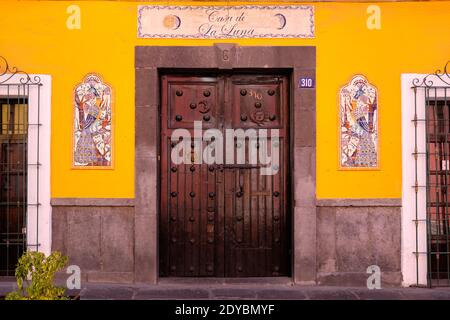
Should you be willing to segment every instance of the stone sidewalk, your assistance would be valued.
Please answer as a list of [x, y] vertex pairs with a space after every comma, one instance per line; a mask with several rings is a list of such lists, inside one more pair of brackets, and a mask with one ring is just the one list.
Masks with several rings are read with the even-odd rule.
[[[249, 299], [312, 300], [450, 300], [450, 287], [444, 288], [384, 288], [377, 290], [371, 290], [361, 287], [340, 287], [306, 286], [295, 285], [288, 283], [272, 283], [266, 284], [246, 282], [240, 283], [208, 282], [194, 283], [179, 281], [178, 283], [161, 281], [158, 285], [132, 284], [127, 285], [121, 284], [83, 284], [80, 293], [81, 300], [96, 300], [100, 299], [115, 300], [173, 300], [177, 299], [186, 300], [198, 299], [202, 300]], [[12, 291], [15, 286], [13, 282], [0, 282], [0, 296]]]

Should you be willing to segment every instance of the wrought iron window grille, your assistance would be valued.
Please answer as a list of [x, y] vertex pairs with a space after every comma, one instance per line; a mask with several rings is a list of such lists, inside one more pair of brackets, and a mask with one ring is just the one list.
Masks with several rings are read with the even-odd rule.
[[[411, 88], [414, 94], [414, 119], [410, 120], [414, 123], [414, 150], [411, 154], [414, 158], [414, 177], [415, 183], [412, 187], [415, 191], [415, 219], [411, 220], [415, 223], [415, 244], [416, 270], [417, 285], [419, 285], [419, 255], [426, 255], [427, 263], [427, 283], [429, 287], [438, 286], [450, 286], [450, 77], [449, 73], [450, 61], [445, 64], [443, 71], [438, 70], [421, 78], [413, 79]], [[426, 224], [426, 252], [419, 250], [419, 224]], [[419, 218], [419, 196], [420, 192], [426, 192], [426, 219]], [[419, 183], [419, 158], [423, 160], [425, 156], [426, 168], [426, 184]], [[425, 131], [425, 150], [419, 150], [420, 141], [424, 138], [418, 135], [419, 126], [426, 126], [420, 130]], [[423, 103], [425, 107], [423, 118], [419, 117], [419, 106]]]
[[[39, 239], [39, 208], [41, 204], [39, 200], [39, 172], [41, 165], [39, 155], [39, 139], [41, 123], [40, 118], [40, 110], [41, 78], [37, 76], [32, 76], [16, 67], [12, 67], [4, 57], [0, 56], [0, 187], [0, 276], [14, 276], [14, 270], [18, 259], [27, 248], [35, 250], [40, 246]], [[28, 134], [31, 127], [36, 129], [37, 139], [36, 153], [33, 157], [37, 161], [29, 162]], [[29, 122], [30, 91], [37, 88], [37, 123]], [[36, 224], [36, 237], [31, 241], [27, 237], [29, 208], [33, 208]], [[31, 184], [36, 184], [34, 197], [38, 201], [30, 202], [28, 189]], [[35, 175], [32, 182], [28, 174], [29, 168], [33, 168]]]

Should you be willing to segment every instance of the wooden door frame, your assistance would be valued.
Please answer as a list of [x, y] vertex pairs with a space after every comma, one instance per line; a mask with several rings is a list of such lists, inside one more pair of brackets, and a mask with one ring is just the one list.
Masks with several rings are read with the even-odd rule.
[[316, 88], [298, 88], [299, 78], [315, 78], [316, 60], [316, 47], [306, 46], [291, 47], [245, 46], [223, 43], [212, 46], [136, 46], [135, 51], [135, 225], [134, 231], [135, 255], [135, 282], [157, 283], [159, 263], [158, 248], [158, 226], [160, 190], [158, 184], [160, 180], [159, 171], [160, 80], [159, 75], [161, 71], [169, 69], [190, 70], [207, 69], [211, 70], [254, 69], [289, 69], [291, 73], [290, 111], [291, 189], [292, 279], [295, 283], [316, 284], [316, 166], [315, 162], [316, 152]]

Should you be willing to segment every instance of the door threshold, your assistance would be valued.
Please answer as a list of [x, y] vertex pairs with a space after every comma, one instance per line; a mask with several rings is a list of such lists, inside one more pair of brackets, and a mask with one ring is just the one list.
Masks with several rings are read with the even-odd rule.
[[207, 285], [239, 285], [243, 284], [248, 285], [272, 285], [276, 284], [281, 285], [293, 285], [293, 281], [291, 277], [252, 277], [230, 278], [206, 277], [160, 277], [158, 280], [158, 284], [163, 285], [200, 285], [198, 286]]

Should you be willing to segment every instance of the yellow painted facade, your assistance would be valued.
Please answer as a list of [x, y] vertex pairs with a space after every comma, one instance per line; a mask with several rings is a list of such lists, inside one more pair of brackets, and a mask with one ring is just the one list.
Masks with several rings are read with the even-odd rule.
[[[206, 46], [219, 42], [232, 42], [242, 45], [317, 46], [317, 73], [316, 77], [317, 107], [317, 198], [401, 198], [401, 103], [400, 74], [405, 73], [430, 73], [443, 66], [450, 57], [450, 1], [428, 2], [341, 3], [315, 2], [315, 39], [307, 39], [171, 40], [137, 39], [137, 2], [83, 1], [0, 1], [0, 52], [11, 64], [32, 73], [52, 75], [52, 90], [51, 183], [52, 197], [86, 198], [134, 198], [134, 46], [171, 45]], [[72, 89], [90, 72], [99, 73], [113, 87], [114, 119], [114, 170], [87, 170], [71, 169], [72, 143]], [[364, 74], [379, 90], [379, 112], [380, 170], [338, 170], [338, 89], [347, 83], [355, 74]], [[66, 27], [67, 7], [74, 4], [81, 8], [81, 30], [70, 30]], [[378, 5], [381, 10], [381, 30], [368, 30], [367, 25], [369, 5]], [[199, 5], [199, 2], [170, 2], [170, 4]], [[226, 1], [200, 4], [227, 5]], [[168, 5], [167, 1], [155, 4]]]

